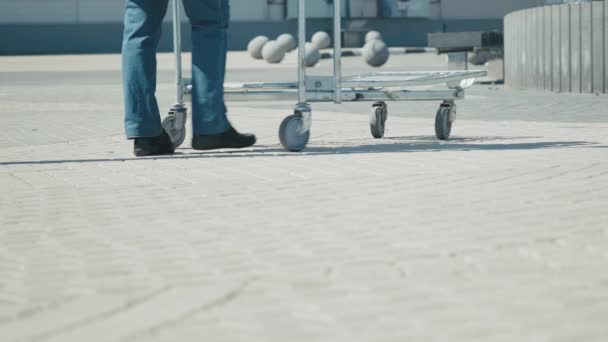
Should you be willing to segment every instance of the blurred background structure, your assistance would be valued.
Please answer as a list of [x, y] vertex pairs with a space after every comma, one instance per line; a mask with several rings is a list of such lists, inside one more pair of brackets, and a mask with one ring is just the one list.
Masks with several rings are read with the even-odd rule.
[[593, 1], [565, 1], [568, 3], [551, 6], [543, 6], [514, 12], [507, 15], [505, 19], [505, 68], [507, 84], [513, 88], [544, 91], [583, 93], [608, 93], [608, 4], [602, 0]]
[[[31, 54], [97, 53], [115, 53], [120, 51], [124, 0], [0, 0], [0, 55]], [[503, 30], [503, 17], [512, 11], [565, 1], [562, 0], [347, 0], [343, 0], [346, 31], [379, 30], [388, 44], [394, 46], [426, 46], [428, 32], [484, 31]], [[259, 34], [274, 36], [284, 32], [295, 33], [295, 7], [298, 0], [231, 0], [232, 23], [229, 48], [233, 50], [243, 50], [250, 39]], [[317, 0], [306, 3], [311, 19], [309, 33], [331, 29], [330, 15], [334, 0]], [[161, 44], [161, 51], [171, 50], [170, 35], [165, 35]], [[184, 23], [185, 33], [188, 34], [188, 26]], [[188, 42], [184, 48], [189, 49]]]

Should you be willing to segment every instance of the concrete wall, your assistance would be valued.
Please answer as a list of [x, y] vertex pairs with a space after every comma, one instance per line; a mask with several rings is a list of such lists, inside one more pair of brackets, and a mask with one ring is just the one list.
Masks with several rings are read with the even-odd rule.
[[5, 24], [17, 24], [34, 23], [38, 24], [59, 23], [108, 22], [120, 22], [124, 9], [124, 0], [105, 0], [101, 1], [97, 0], [0, 0], [0, 23]]
[[[125, 0], [0, 0], [0, 24], [23, 24], [27, 23], [40, 24], [57, 23], [65, 24], [70, 23], [74, 24], [83, 23], [121, 23], [125, 5]], [[231, 17], [232, 21], [284, 20], [284, 5], [278, 1], [273, 5], [269, 5], [267, 0], [230, 0], [231, 8]], [[171, 16], [167, 16], [165, 20], [169, 20]], [[184, 21], [188, 19], [183, 15]]]
[[594, 1], [588, 3], [540, 7], [511, 13], [505, 17], [505, 75], [507, 85], [515, 88], [545, 91], [584, 93], [608, 93], [608, 4], [604, 1]]
[[509, 13], [518, 10], [534, 7], [539, 4], [539, 0], [442, 0], [434, 3], [437, 8], [433, 8], [433, 14], [442, 18], [449, 19], [498, 18], [502, 18]]
[[[0, 25], [0, 55], [52, 54], [115, 53], [120, 53], [123, 26], [119, 23], [61, 24], [20, 24]], [[427, 33], [445, 31], [450, 32], [503, 30], [503, 20], [437, 20], [392, 18], [390, 19], [375, 19], [360, 21], [345, 21], [345, 29], [351, 25], [364, 30], [379, 30], [389, 46], [427, 46]], [[243, 50], [254, 36], [263, 34], [273, 38], [284, 32], [295, 34], [297, 29], [296, 20], [288, 20], [279, 22], [270, 21], [262, 22], [232, 22], [229, 31], [229, 50]], [[308, 23], [308, 37], [318, 30], [332, 31], [332, 21], [328, 19], [310, 19]], [[171, 25], [167, 22], [163, 28], [164, 33], [159, 47], [159, 51], [170, 51], [172, 46], [171, 39]], [[184, 41], [184, 50], [190, 50], [190, 26], [183, 23]]]
[[[121, 22], [125, 1], [121, 0], [0, 0], [0, 24], [49, 23], [100, 23]], [[437, 19], [501, 19], [509, 12], [535, 6], [547, 0], [411, 0], [409, 16], [418, 17], [426, 17], [430, 16]], [[233, 21], [252, 21], [273, 19], [283, 20], [286, 4], [289, 8], [289, 13], [294, 17], [296, 0], [275, 0], [270, 4], [265, 0], [230, 0], [231, 6], [231, 14]], [[373, 17], [377, 14], [383, 15], [387, 7], [393, 13], [388, 16], [403, 16], [397, 9], [396, 0], [350, 0], [350, 17]], [[320, 17], [330, 17], [332, 12], [330, 4], [323, 0], [308, 0], [309, 15]], [[345, 7], [347, 0], [342, 0]]]

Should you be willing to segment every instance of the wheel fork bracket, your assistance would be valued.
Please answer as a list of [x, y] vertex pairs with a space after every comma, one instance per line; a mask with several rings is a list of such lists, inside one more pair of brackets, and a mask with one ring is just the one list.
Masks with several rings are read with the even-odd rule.
[[312, 114], [310, 106], [308, 103], [298, 103], [294, 110], [294, 114], [301, 117], [300, 125], [297, 129], [297, 133], [300, 135], [304, 134], [310, 130], [312, 123]]

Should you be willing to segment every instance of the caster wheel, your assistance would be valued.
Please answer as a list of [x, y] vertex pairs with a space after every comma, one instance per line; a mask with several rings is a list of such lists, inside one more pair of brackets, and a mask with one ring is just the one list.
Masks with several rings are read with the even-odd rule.
[[442, 104], [437, 112], [435, 120], [435, 131], [436, 135], [439, 140], [448, 140], [451, 132], [452, 126], [453, 121], [455, 120], [456, 108], [454, 104], [448, 105]]
[[176, 148], [180, 146], [184, 141], [186, 136], [186, 132], [185, 125], [178, 125], [175, 114], [170, 114], [162, 122], [162, 127], [169, 135], [173, 143]]
[[300, 151], [305, 148], [309, 140], [310, 135], [310, 131], [308, 131], [303, 134], [298, 134], [298, 128], [300, 125], [302, 120], [301, 116], [297, 115], [288, 115], [282, 122], [279, 129], [279, 138], [282, 146], [287, 150], [292, 152], [296, 152]]
[[385, 103], [381, 103], [377, 104], [373, 104], [370, 117], [370, 127], [371, 133], [374, 138], [379, 139], [383, 137], [385, 132], [385, 123], [387, 119], [388, 114], [387, 107]]

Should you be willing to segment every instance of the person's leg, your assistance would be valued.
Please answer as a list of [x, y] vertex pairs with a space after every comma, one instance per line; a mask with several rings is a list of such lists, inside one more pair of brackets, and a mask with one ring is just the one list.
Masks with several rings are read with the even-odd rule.
[[168, 0], [126, 0], [125, 25], [122, 50], [122, 67], [125, 103], [125, 129], [127, 138], [140, 138], [160, 136], [162, 132], [159, 109], [155, 95], [156, 89], [156, 52], [161, 33], [161, 24], [167, 9]]
[[193, 84], [192, 95], [192, 114], [193, 134], [198, 135], [204, 135], [219, 134], [228, 131], [231, 127], [226, 117], [226, 109], [224, 101], [224, 91], [223, 86], [225, 74], [227, 42], [227, 31], [229, 23], [229, 0], [183, 0], [184, 6], [192, 26], [192, 80]]

